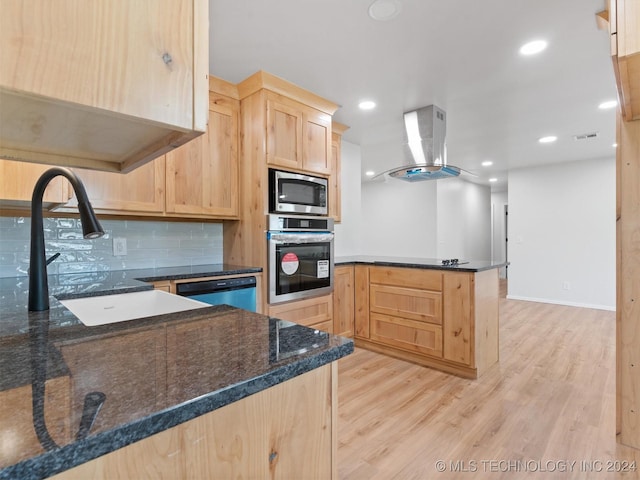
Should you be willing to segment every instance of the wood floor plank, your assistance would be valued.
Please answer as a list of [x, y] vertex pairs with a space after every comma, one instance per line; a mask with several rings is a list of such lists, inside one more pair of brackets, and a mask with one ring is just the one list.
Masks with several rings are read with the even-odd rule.
[[[615, 435], [615, 312], [511, 300], [500, 298], [500, 361], [477, 380], [465, 379], [361, 349], [339, 361], [338, 476], [344, 480], [371, 479], [567, 478], [594, 479], [640, 478], [640, 451], [618, 444]], [[435, 466], [439, 460], [444, 462], [444, 472], [439, 472]]]

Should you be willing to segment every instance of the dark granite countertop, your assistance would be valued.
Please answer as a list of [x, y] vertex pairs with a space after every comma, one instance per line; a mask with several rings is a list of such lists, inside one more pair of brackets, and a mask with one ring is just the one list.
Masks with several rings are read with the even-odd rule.
[[129, 270], [127, 271], [131, 277], [142, 281], [151, 282], [165, 280], [175, 280], [204, 277], [213, 277], [231, 275], [236, 275], [262, 272], [262, 267], [251, 267], [226, 264], [211, 264], [207, 265], [201, 265], [157, 268]]
[[[87, 328], [58, 302], [54, 296], [60, 292], [78, 296], [82, 291], [119, 293], [149, 288], [140, 278], [159, 280], [171, 278], [164, 275], [214, 276], [213, 271], [163, 272], [158, 271], [142, 276], [131, 271], [84, 275], [84, 280], [50, 276], [51, 308], [48, 312], [26, 312], [27, 278], [0, 279], [0, 404], [13, 406], [11, 413], [0, 415], [0, 437], [12, 440], [4, 445], [0, 459], [0, 479], [19, 478], [45, 478], [184, 422], [336, 360], [354, 351], [351, 340], [259, 314], [223, 305]], [[91, 428], [79, 433], [82, 418], [90, 415], [100, 405]]]
[[[55, 298], [50, 301], [50, 318], [53, 326], [67, 326], [80, 323], [75, 316], [55, 300], [134, 292], [153, 289], [153, 285], [148, 282], [258, 273], [263, 269], [259, 267], [250, 267], [226, 264], [210, 264], [205, 265], [170, 267], [142, 269], [50, 275], [48, 279], [50, 296]], [[27, 320], [28, 276], [12, 278], [0, 278], [0, 338], [18, 331], [26, 332]]]
[[336, 266], [343, 265], [358, 264], [412, 268], [446, 270], [464, 272], [478, 272], [507, 266], [508, 262], [498, 262], [471, 260], [459, 259], [460, 264], [446, 266], [442, 264], [442, 259], [410, 257], [370, 256], [346, 256], [342, 257], [336, 257], [334, 262]]

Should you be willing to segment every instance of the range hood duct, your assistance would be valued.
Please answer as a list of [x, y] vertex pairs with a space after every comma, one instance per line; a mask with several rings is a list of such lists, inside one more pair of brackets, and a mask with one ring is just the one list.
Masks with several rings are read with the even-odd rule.
[[404, 164], [380, 174], [411, 182], [460, 176], [461, 169], [451, 165], [447, 165], [446, 156], [446, 112], [435, 105], [431, 105], [416, 110], [404, 113], [404, 143], [403, 147], [404, 159]]

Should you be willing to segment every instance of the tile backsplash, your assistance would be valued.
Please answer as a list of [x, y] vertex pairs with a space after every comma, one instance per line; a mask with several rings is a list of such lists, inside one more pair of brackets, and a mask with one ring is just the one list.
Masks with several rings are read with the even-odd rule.
[[[80, 220], [75, 218], [44, 218], [45, 245], [47, 257], [59, 252], [60, 256], [48, 266], [48, 274], [105, 271], [222, 263], [223, 255], [223, 227], [221, 223], [191, 223], [154, 221], [100, 220], [106, 234], [101, 238], [93, 240], [83, 240]], [[30, 217], [0, 217], [0, 277], [14, 277], [27, 275], [29, 263], [30, 235]], [[126, 256], [114, 256], [113, 237], [126, 238]]]

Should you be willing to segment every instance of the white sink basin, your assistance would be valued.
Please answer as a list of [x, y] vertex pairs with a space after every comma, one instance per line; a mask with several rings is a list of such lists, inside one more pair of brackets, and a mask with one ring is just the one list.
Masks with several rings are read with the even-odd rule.
[[69, 310], [86, 326], [97, 326], [158, 315], [178, 312], [211, 306], [205, 303], [159, 290], [150, 290], [137, 292], [109, 295], [60, 300], [58, 301]]

